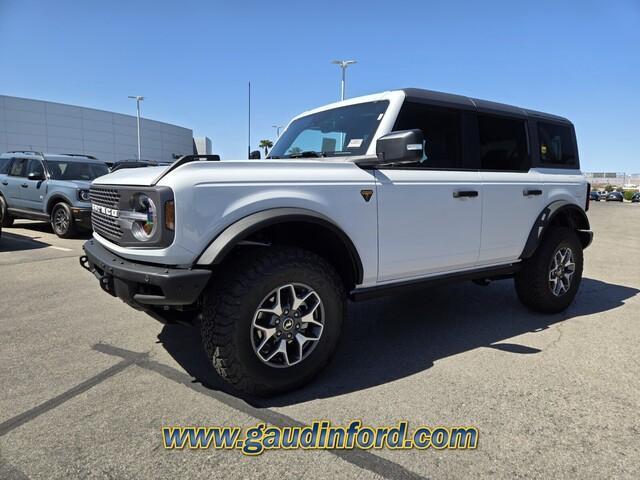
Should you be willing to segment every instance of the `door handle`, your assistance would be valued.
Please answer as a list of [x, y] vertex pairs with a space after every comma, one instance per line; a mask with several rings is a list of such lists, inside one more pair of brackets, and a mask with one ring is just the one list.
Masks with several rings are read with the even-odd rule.
[[8, 186], [8, 181], [2, 181], [2, 184], [6, 186], [7, 184]]
[[469, 191], [454, 191], [453, 193], [453, 197], [455, 198], [468, 197], [477, 197], [478, 195], [478, 191], [474, 191], [473, 190]]
[[28, 188], [28, 184], [26, 183], [24, 183], [20, 185], [22, 186], [20, 187], [24, 188]]
[[538, 189], [527, 189], [523, 190], [523, 195], [526, 196], [535, 196], [542, 195], [542, 190]]

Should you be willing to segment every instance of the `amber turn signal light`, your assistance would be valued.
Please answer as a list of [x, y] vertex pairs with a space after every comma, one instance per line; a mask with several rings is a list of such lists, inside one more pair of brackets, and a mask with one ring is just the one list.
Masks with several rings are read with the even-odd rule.
[[173, 200], [165, 202], [165, 228], [172, 231], [175, 231], [175, 210], [174, 201]]

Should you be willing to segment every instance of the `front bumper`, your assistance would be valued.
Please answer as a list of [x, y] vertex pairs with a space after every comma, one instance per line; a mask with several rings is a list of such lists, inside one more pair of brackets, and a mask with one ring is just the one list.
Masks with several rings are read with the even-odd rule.
[[211, 271], [204, 269], [171, 268], [132, 262], [116, 255], [105, 248], [95, 240], [90, 239], [83, 246], [86, 255], [80, 257], [80, 264], [97, 277], [103, 290], [112, 295], [118, 297], [135, 308], [146, 309], [156, 306], [182, 306], [194, 304], [206, 285], [211, 275]]
[[75, 222], [84, 228], [91, 229], [91, 209], [87, 208], [71, 207], [72, 214]]

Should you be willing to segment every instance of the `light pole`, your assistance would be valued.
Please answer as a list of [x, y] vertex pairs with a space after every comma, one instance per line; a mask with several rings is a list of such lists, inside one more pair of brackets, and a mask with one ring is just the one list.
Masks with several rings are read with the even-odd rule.
[[271, 127], [276, 129], [277, 137], [275, 138], [279, 138], [280, 134], [280, 129], [284, 126], [280, 125], [271, 125], [273, 126]]
[[136, 100], [137, 114], [137, 140], [138, 156], [138, 160], [141, 160], [141, 145], [140, 122], [140, 101], [144, 100], [144, 96], [129, 96], [127, 97]]
[[330, 63], [336, 64], [340, 67], [342, 72], [341, 87], [341, 100], [344, 100], [345, 96], [345, 76], [346, 70], [349, 65], [357, 63], [355, 60], [335, 60]]

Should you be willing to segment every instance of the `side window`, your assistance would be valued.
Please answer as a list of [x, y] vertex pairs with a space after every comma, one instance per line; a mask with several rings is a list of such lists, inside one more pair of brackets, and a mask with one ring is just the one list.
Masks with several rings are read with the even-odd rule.
[[415, 129], [419, 129], [423, 132], [425, 144], [425, 152], [422, 161], [404, 166], [422, 167], [438, 169], [456, 169], [462, 167], [462, 159], [461, 144], [462, 140], [461, 127], [461, 114], [455, 111], [428, 106], [417, 103], [405, 102], [400, 111], [394, 127], [395, 131]]
[[480, 169], [485, 170], [526, 171], [530, 168], [525, 125], [525, 121], [494, 116], [478, 115], [478, 122], [480, 149]]
[[44, 176], [44, 169], [43, 165], [41, 161], [36, 159], [32, 159], [30, 160], [29, 161], [27, 171], [27, 175], [28, 175], [32, 173], [36, 173], [42, 176]]
[[9, 158], [0, 158], [0, 174], [6, 174], [7, 172], [8, 166], [10, 162], [11, 159]]
[[27, 163], [28, 159], [14, 159], [14, 160], [10, 168], [9, 175], [12, 176], [22, 177], [26, 177]]
[[558, 165], [575, 166], [577, 158], [575, 144], [571, 127], [566, 125], [538, 122], [538, 135], [540, 147], [540, 159], [542, 163]]

